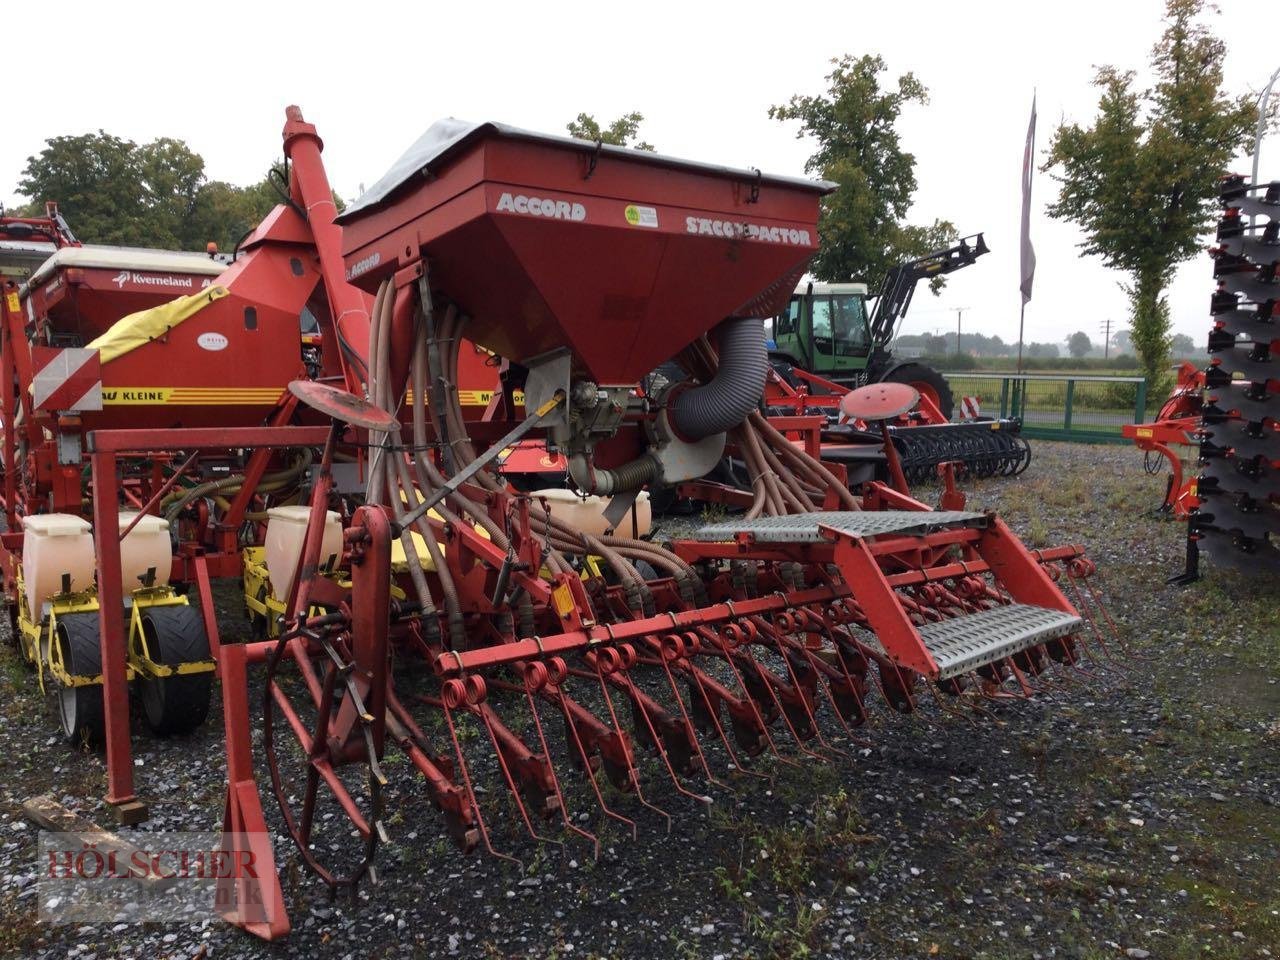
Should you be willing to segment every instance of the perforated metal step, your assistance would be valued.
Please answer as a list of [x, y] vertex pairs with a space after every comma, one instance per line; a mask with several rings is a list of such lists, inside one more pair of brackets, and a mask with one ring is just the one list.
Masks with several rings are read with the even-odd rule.
[[1064, 636], [1078, 629], [1082, 624], [1081, 618], [1068, 613], [1032, 605], [1013, 604], [919, 627], [918, 632], [939, 668], [938, 679], [947, 679], [1002, 659], [1049, 640]]
[[964, 511], [826, 511], [774, 517], [761, 517], [750, 520], [742, 519], [702, 526], [692, 535], [695, 540], [711, 542], [731, 541], [741, 533], [751, 534], [757, 542], [802, 542], [823, 540], [819, 526], [827, 526], [858, 538], [894, 533], [900, 534], [921, 535], [949, 527], [981, 527], [986, 525], [986, 514]]

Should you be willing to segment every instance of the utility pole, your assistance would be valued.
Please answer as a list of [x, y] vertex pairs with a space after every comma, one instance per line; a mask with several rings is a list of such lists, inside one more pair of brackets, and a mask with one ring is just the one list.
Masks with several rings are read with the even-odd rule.
[[958, 307], [954, 308], [957, 314], [957, 332], [956, 355], [959, 356], [961, 352], [961, 323], [963, 311], [968, 307]]
[[1108, 317], [1103, 323], [1104, 341], [1104, 360], [1109, 359], [1109, 348], [1111, 332], [1112, 319]]

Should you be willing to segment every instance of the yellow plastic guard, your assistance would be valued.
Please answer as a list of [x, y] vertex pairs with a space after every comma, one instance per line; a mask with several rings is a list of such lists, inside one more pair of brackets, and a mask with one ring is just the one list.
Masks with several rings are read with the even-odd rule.
[[[422, 568], [426, 572], [436, 572], [436, 565], [428, 549], [424, 538], [416, 532], [411, 531], [411, 538]], [[402, 572], [408, 560], [401, 538], [393, 538], [391, 546], [391, 559], [394, 572]], [[489, 539], [489, 534], [482, 526], [473, 527], [482, 538]], [[428, 509], [428, 515], [434, 519], [443, 521], [443, 517], [434, 509]], [[402, 489], [401, 499], [405, 506], [409, 507], [409, 499]], [[439, 543], [441, 555], [446, 554], [446, 544]], [[422, 503], [420, 495], [417, 502]]]
[[568, 586], [563, 583], [553, 589], [552, 594], [553, 603], [557, 613], [562, 619], [567, 617], [574, 608], [575, 605], [572, 593]]
[[220, 286], [212, 286], [200, 292], [179, 298], [159, 306], [127, 315], [119, 320], [100, 336], [88, 344], [88, 348], [98, 349], [101, 363], [105, 364], [163, 335], [197, 313], [210, 303], [228, 295], [227, 288]]

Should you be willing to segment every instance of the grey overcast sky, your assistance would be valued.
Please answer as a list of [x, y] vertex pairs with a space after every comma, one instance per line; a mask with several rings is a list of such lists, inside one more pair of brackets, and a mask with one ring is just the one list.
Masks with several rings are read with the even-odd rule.
[[[942, 297], [918, 297], [903, 332], [954, 331], [958, 306], [966, 329], [1016, 340], [1020, 163], [1033, 88], [1039, 89], [1039, 156], [1060, 119], [1089, 120], [1097, 101], [1091, 82], [1096, 64], [1144, 69], [1161, 28], [1162, 0], [841, 2], [777, 2], [431, 3], [327, 2], [111, 3], [60, 0], [53, 35], [22, 47], [28, 102], [11, 110], [0, 148], [0, 183], [10, 204], [25, 160], [51, 136], [101, 130], [140, 142], [164, 135], [182, 139], [205, 158], [208, 177], [243, 184], [256, 181], [279, 151], [284, 106], [297, 102], [324, 137], [327, 169], [334, 188], [349, 200], [374, 181], [427, 125], [442, 116], [499, 121], [557, 133], [582, 110], [606, 120], [635, 109], [646, 115], [642, 135], [666, 154], [799, 175], [812, 146], [766, 113], [794, 93], [820, 93], [832, 56], [879, 52], [893, 76], [911, 70], [932, 92], [928, 106], [910, 108], [900, 121], [904, 145], [917, 156], [918, 191], [911, 220], [951, 219], [963, 232], [985, 231], [993, 254], [953, 278]], [[1043, 214], [1055, 185], [1037, 173], [1032, 230], [1039, 261], [1034, 296], [1027, 309], [1027, 340], [1059, 341], [1078, 328], [1095, 337], [1105, 318], [1121, 323], [1127, 311], [1118, 276], [1077, 251], [1078, 231]], [[1227, 82], [1232, 91], [1259, 90], [1280, 62], [1274, 27], [1275, 0], [1223, 0], [1209, 22], [1228, 43]], [[1182, 266], [1170, 293], [1175, 330], [1203, 340], [1211, 282], [1209, 260], [1204, 255]], [[1279, 134], [1263, 149], [1262, 176], [1280, 176]]]

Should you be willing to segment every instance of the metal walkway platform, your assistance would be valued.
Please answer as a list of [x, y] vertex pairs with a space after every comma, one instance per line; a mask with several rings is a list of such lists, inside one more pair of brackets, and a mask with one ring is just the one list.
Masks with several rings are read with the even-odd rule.
[[693, 532], [692, 539], [705, 542], [730, 542], [741, 533], [749, 534], [758, 542], [817, 542], [824, 539], [820, 527], [826, 526], [856, 538], [864, 538], [887, 534], [924, 535], [940, 529], [960, 527], [984, 527], [987, 519], [984, 513], [964, 511], [827, 511], [812, 513], [731, 521], [706, 525]]
[[1010, 656], [1043, 642], [1070, 634], [1084, 623], [1080, 617], [1055, 610], [1026, 604], [1013, 604], [993, 608], [973, 614], [917, 627], [918, 631], [939, 669], [938, 679], [947, 679]]

